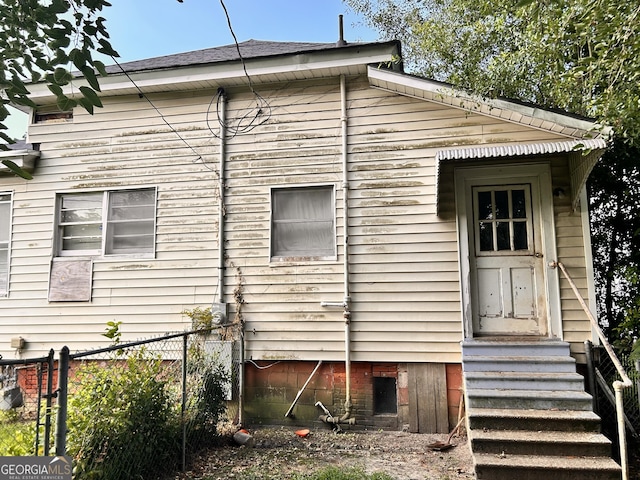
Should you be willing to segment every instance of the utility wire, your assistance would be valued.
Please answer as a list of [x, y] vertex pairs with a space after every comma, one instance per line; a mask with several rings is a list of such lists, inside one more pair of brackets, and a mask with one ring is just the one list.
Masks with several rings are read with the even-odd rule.
[[222, 97], [222, 93], [219, 89], [212, 99], [207, 110], [206, 119], [207, 125], [210, 131], [214, 136], [218, 137], [210, 123], [210, 116], [214, 101], [216, 106], [216, 115], [218, 124], [226, 130], [230, 137], [250, 132], [253, 128], [266, 122], [271, 117], [271, 107], [267, 101], [259, 94], [255, 91], [251, 77], [248, 72], [246, 67], [246, 63], [241, 51], [240, 45], [234, 31], [228, 10], [223, 0], [219, 0], [225, 14], [229, 30], [233, 38], [237, 53], [241, 63], [245, 77], [247, 78], [250, 90], [253, 95], [256, 102], [255, 108], [251, 109], [232, 123], [227, 122], [220, 114], [220, 104]]

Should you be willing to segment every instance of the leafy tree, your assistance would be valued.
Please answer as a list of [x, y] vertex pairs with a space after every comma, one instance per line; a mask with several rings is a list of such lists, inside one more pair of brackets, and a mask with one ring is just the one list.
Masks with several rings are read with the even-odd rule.
[[383, 38], [396, 38], [402, 41], [404, 61], [413, 72], [489, 97], [499, 96], [527, 101], [549, 108], [585, 115], [613, 128], [616, 136], [609, 150], [593, 171], [589, 184], [592, 218], [591, 225], [601, 321], [610, 338], [626, 350], [640, 334], [640, 126], [640, 3], [623, 0], [384, 0], [343, 0], [354, 10], [363, 15], [369, 25], [379, 30]]
[[[56, 95], [58, 107], [64, 111], [80, 105], [90, 112], [102, 105], [97, 93], [100, 89], [98, 75], [106, 75], [104, 64], [92, 56], [94, 52], [118, 57], [108, 40], [109, 36], [105, 26], [105, 18], [98, 15], [104, 8], [111, 5], [107, 0], [0, 0], [0, 87], [0, 138], [9, 144], [14, 141], [3, 132], [7, 127], [2, 123], [8, 115], [7, 104], [32, 107], [36, 106], [28, 97], [28, 82], [46, 81], [51, 92]], [[65, 94], [63, 88], [73, 82], [72, 69], [79, 71], [87, 82], [77, 89], [80, 95], [73, 98]], [[17, 167], [7, 164], [9, 168], [21, 174]], [[7, 149], [3, 142], [0, 148]]]
[[523, 0], [519, 2], [512, 0], [344, 0], [350, 7], [364, 16], [369, 25], [379, 30], [383, 38], [396, 38], [402, 41], [405, 60], [416, 73], [491, 97], [500, 96], [529, 101], [548, 108], [557, 108], [589, 116], [615, 128], [616, 134], [632, 143], [640, 142], [640, 24], [640, 4], [623, 0]]

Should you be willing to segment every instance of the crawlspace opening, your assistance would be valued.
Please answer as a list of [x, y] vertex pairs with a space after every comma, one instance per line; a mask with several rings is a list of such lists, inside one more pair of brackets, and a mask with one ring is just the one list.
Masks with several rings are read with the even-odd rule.
[[397, 397], [396, 378], [390, 377], [373, 377], [374, 391], [374, 414], [397, 414]]

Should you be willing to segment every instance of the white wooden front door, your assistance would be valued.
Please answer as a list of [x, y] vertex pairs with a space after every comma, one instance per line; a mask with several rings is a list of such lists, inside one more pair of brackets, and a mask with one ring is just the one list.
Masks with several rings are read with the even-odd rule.
[[514, 175], [515, 169], [505, 169], [512, 174], [477, 176], [472, 174], [464, 176], [464, 210], [466, 236], [465, 241], [468, 252], [468, 292], [470, 324], [473, 336], [518, 335], [545, 336], [549, 330], [549, 318], [548, 289], [546, 283], [546, 258], [549, 248], [544, 246], [545, 226], [549, 228], [548, 222], [543, 221], [543, 212], [549, 216], [549, 203], [543, 206], [540, 177], [536, 175]]

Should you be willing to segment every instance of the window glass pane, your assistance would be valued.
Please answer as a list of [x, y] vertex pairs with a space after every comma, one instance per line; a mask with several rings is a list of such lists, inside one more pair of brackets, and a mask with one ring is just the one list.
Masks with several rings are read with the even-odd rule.
[[526, 214], [525, 191], [523, 190], [512, 190], [512, 199], [513, 211], [512, 218], [526, 218]]
[[11, 221], [10, 216], [10, 203], [0, 203], [0, 242], [7, 242], [9, 241]]
[[480, 251], [494, 251], [493, 240], [493, 230], [492, 223], [488, 222], [480, 222], [479, 227], [480, 247]]
[[66, 237], [62, 239], [62, 250], [67, 251], [101, 250], [101, 237]]
[[510, 250], [511, 246], [509, 230], [509, 222], [497, 222], [496, 226], [497, 236], [497, 250]]
[[335, 255], [335, 243], [333, 193], [333, 187], [313, 187], [311, 188], [297, 188], [273, 190], [272, 195], [272, 256], [330, 256]]
[[60, 196], [59, 228], [60, 238], [60, 247], [62, 251], [73, 251], [79, 254], [83, 251], [92, 250], [100, 251], [102, 240], [102, 209], [103, 193], [99, 192], [91, 192], [93, 193], [65, 194]]
[[105, 253], [110, 254], [121, 254], [152, 253], [154, 249], [155, 219], [155, 189], [146, 189], [142, 190], [110, 192]]
[[6, 294], [8, 289], [8, 248], [4, 246], [0, 250], [0, 294]]
[[9, 193], [0, 194], [0, 295], [6, 296], [8, 292], [9, 268], [9, 255], [10, 243], [11, 221], [11, 203], [12, 195]]
[[508, 195], [508, 191], [504, 190], [496, 190], [495, 193], [495, 213], [497, 219], [505, 219], [509, 218], [509, 210]]
[[478, 192], [478, 197], [479, 220], [489, 220], [493, 219], [491, 192]]
[[528, 250], [527, 223], [523, 221], [513, 222], [514, 238], [514, 250]]

